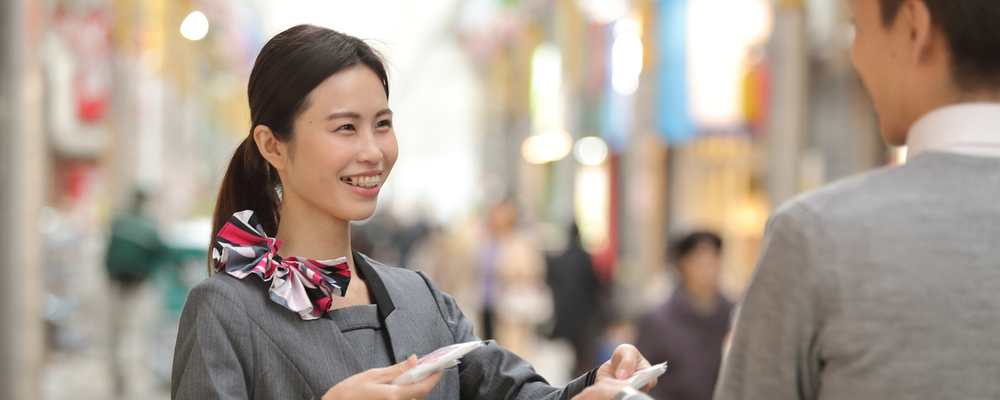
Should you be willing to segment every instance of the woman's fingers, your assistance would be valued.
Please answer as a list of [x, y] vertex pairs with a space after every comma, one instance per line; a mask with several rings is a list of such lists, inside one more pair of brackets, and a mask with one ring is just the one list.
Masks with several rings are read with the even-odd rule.
[[414, 367], [417, 363], [417, 359], [415, 355], [411, 355], [407, 360], [389, 367], [383, 368], [372, 369], [366, 372], [373, 374], [373, 379], [378, 383], [390, 383], [401, 375]]
[[395, 386], [397, 389], [395, 394], [397, 398], [401, 400], [422, 399], [436, 386], [443, 374], [442, 372], [438, 371], [429, 376], [423, 380], [405, 385]]
[[[622, 344], [615, 349], [611, 361], [611, 367], [615, 377], [620, 380], [628, 379], [638, 369], [640, 361], [645, 361], [637, 349], [633, 346], [629, 344]], [[648, 361], [645, 366], [648, 367]]]
[[587, 388], [578, 395], [573, 397], [572, 400], [607, 400], [612, 398], [619, 392], [629, 385], [623, 381], [611, 380], [605, 380]]
[[639, 389], [639, 391], [643, 392], [648, 394], [651, 389], [656, 386], [658, 382], [658, 378], [653, 380], [645, 386]]

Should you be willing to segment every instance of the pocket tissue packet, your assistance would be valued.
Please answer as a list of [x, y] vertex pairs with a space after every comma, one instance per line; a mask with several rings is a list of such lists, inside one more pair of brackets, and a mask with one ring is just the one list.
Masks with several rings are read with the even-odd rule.
[[645, 386], [653, 380], [662, 375], [667, 369], [667, 362], [663, 362], [663, 363], [655, 365], [649, 368], [636, 372], [626, 380], [635, 389], [639, 389]]
[[483, 341], [474, 341], [445, 346], [429, 354], [419, 358], [416, 366], [401, 375], [394, 380], [391, 384], [398, 385], [404, 385], [423, 380], [435, 372], [440, 371], [455, 366], [459, 364], [459, 358], [476, 349], [485, 345]]

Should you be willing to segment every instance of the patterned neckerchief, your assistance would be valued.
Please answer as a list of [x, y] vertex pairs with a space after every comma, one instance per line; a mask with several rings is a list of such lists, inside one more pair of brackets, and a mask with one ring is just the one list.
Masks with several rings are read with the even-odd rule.
[[333, 295], [343, 297], [351, 279], [351, 273], [346, 257], [322, 261], [294, 257], [282, 258], [276, 254], [282, 243], [266, 235], [252, 210], [236, 212], [222, 228], [215, 240], [212, 257], [216, 262], [216, 271], [223, 270], [240, 280], [253, 273], [265, 281], [271, 281], [269, 293], [271, 300], [300, 315], [303, 320], [315, 320], [331, 309]]

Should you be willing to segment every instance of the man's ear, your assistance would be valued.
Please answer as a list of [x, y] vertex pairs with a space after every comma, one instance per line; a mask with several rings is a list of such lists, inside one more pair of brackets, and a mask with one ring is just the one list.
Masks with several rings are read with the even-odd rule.
[[935, 50], [933, 47], [935, 38], [935, 29], [930, 11], [926, 3], [921, 0], [908, 0], [901, 6], [900, 15], [896, 23], [902, 22], [906, 24], [907, 32], [909, 36], [911, 61], [918, 63], [925, 61], [927, 57], [932, 56]]
[[275, 137], [272, 131], [268, 126], [262, 125], [258, 125], [254, 128], [253, 137], [255, 142], [262, 156], [277, 170], [282, 171], [286, 169], [288, 157], [288, 148], [287, 144], [280, 141]]

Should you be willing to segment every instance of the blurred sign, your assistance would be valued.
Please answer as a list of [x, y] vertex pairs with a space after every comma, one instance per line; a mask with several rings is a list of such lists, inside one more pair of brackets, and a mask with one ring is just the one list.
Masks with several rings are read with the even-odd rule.
[[770, 36], [773, 23], [773, 17], [770, 3], [766, 0], [690, 0], [688, 14], [688, 43], [690, 99], [691, 114], [701, 130], [727, 131], [740, 129], [746, 121], [743, 100], [743, 80], [751, 60], [751, 50], [765, 43]]
[[109, 8], [105, 6], [86, 7], [61, 5], [56, 11], [50, 28], [45, 37], [42, 48], [48, 92], [46, 96], [49, 120], [49, 131], [56, 151], [67, 156], [85, 158], [95, 158], [103, 150], [109, 134], [109, 118], [112, 88], [111, 31], [112, 20]]
[[688, 0], [660, 0], [659, 5], [659, 79], [657, 125], [662, 136], [671, 144], [682, 143], [694, 137], [696, 130], [690, 116], [688, 96], [687, 45], [687, 20]]

